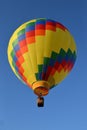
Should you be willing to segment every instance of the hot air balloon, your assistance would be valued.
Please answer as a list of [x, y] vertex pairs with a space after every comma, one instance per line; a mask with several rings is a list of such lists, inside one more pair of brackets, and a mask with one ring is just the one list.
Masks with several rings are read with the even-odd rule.
[[27, 22], [22, 25], [14, 32], [9, 41], [8, 49], [7, 53], [8, 55], [8, 59], [11, 67], [16, 76], [24, 83], [31, 88], [38, 97], [37, 102], [38, 107], [40, 107], [44, 106], [44, 100], [43, 96], [47, 95], [51, 89], [59, 84], [69, 73], [72, 69], [74, 65], [76, 58], [76, 45], [72, 35], [71, 35], [69, 31], [65, 26], [58, 22], [50, 19], [43, 18], [39, 18], [37, 19], [31, 20]]

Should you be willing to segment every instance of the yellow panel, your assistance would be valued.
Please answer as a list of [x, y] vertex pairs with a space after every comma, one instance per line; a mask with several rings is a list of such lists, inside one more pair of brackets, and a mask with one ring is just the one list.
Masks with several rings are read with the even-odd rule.
[[48, 30], [46, 30], [45, 38], [44, 51], [44, 57], [50, 57], [51, 53], [51, 51], [55, 43], [54, 44], [55, 32]]
[[61, 48], [65, 50], [66, 52], [68, 50], [70, 38], [70, 33], [69, 35], [68, 31], [66, 32], [60, 29], [57, 29], [56, 36], [56, 48], [58, 48], [58, 51], [59, 53]]
[[25, 61], [22, 63], [22, 67], [24, 68], [24, 73], [23, 73], [26, 78], [30, 78], [32, 75], [32, 80], [36, 81], [34, 80], [36, 80], [35, 75], [33, 71], [31, 62], [30, 58], [28, 54], [28, 52], [24, 54], [23, 57]]
[[48, 81], [50, 85], [51, 88], [54, 84], [55, 86], [55, 81], [53, 77], [53, 76], [50, 75], [48, 79]]
[[28, 51], [29, 54], [28, 54], [30, 58], [33, 70], [33, 73], [37, 73], [38, 72], [37, 63], [37, 59], [36, 52], [35, 43], [31, 43], [33, 44], [28, 44], [28, 49], [29, 53]]
[[64, 70], [63, 70], [59, 73], [58, 74], [57, 70], [53, 76], [50, 75], [48, 79], [48, 83], [49, 82], [51, 87], [54, 85], [58, 84], [67, 76], [68, 72], [64, 72]]
[[69, 32], [70, 31], [65, 30], [67, 31], [60, 30], [62, 29], [57, 28], [56, 31], [57, 32], [49, 31], [51, 30], [46, 30], [45, 40], [44, 49], [44, 56], [46, 57], [50, 57], [51, 53], [51, 51], [55, 51], [55, 52], [59, 53], [61, 48], [65, 50], [67, 53], [68, 48], [72, 45], [71, 36]]
[[27, 51], [26, 53], [22, 55], [24, 59], [24, 63], [23, 61], [22, 65], [24, 69], [28, 74], [28, 71], [31, 75], [33, 72], [31, 61], [28, 53]]
[[[28, 75], [26, 75], [26, 72], [22, 73], [24, 74], [27, 80], [28, 83], [32, 85], [35, 81], [36, 83], [36, 79], [33, 73], [31, 76], [30, 74]], [[28, 77], [26, 77], [26, 76], [27, 76]]]
[[35, 41], [36, 47], [36, 52], [37, 60], [37, 64], [40, 64], [38, 65], [43, 64], [43, 58], [44, 54], [43, 56], [44, 52], [44, 36], [36, 36], [35, 39], [36, 43]]
[[12, 44], [17, 38], [17, 34], [15, 33], [11, 38], [9, 42], [9, 46], [12, 46]]
[[70, 49], [73, 51], [71, 52], [76, 51], [76, 45], [73, 37], [71, 35], [71, 44]]
[[54, 77], [55, 81], [55, 85], [60, 83], [66, 76], [68, 73], [69, 72], [64, 72], [64, 70], [60, 70], [62, 71], [59, 73], [56, 71], [53, 77]]

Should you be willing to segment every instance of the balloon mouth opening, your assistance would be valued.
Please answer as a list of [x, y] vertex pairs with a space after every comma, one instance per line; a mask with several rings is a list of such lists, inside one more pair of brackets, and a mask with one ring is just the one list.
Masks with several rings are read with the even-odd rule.
[[39, 96], [46, 96], [49, 92], [50, 91], [46, 88], [41, 86], [42, 87], [38, 87], [34, 89], [34, 93]]
[[49, 93], [49, 89], [50, 87], [47, 81], [35, 81], [37, 82], [33, 83], [32, 87], [35, 94], [39, 96], [45, 96]]

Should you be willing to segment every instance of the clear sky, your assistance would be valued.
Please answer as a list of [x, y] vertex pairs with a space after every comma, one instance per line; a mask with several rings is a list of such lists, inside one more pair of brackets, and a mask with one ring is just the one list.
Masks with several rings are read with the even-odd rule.
[[[0, 130], [87, 130], [87, 35], [87, 14], [86, 16], [87, 10], [87, 0], [12, 0], [0, 0]], [[70, 31], [74, 38], [76, 42], [77, 48], [77, 59], [74, 68], [64, 81], [56, 87], [50, 91], [49, 95], [45, 97], [45, 108], [38, 108], [36, 105], [36, 97], [33, 93], [28, 87], [18, 80], [12, 71], [9, 65], [7, 57], [7, 48], [9, 40], [14, 30], [19, 26], [25, 22], [32, 19], [37, 18], [42, 18], [44, 17], [53, 19], [60, 22], [66, 26]]]

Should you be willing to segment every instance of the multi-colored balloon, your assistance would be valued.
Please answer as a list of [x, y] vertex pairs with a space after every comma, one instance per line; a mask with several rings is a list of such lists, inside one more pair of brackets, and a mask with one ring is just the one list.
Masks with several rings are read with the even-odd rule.
[[20, 26], [13, 34], [9, 42], [8, 49], [8, 59], [11, 67], [15, 74], [19, 79], [25, 83], [33, 90], [35, 94], [39, 96], [39, 97], [47, 95], [50, 89], [54, 87], [60, 83], [69, 73], [73, 67], [76, 59], [76, 45], [74, 40], [68, 29], [63, 25], [60, 23], [50, 19], [43, 18], [39, 18], [27, 22]]

